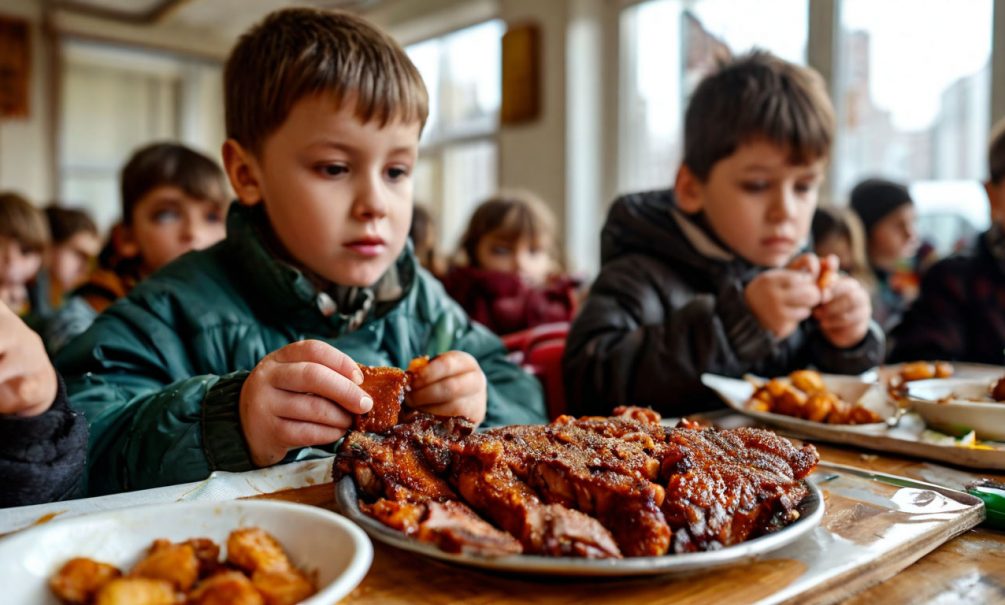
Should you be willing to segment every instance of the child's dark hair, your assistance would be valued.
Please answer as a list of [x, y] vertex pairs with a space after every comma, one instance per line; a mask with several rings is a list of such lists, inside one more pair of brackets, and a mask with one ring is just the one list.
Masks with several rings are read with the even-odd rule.
[[13, 192], [0, 192], [0, 236], [16, 240], [25, 252], [31, 252], [42, 253], [50, 240], [48, 228], [43, 213], [22, 196]]
[[988, 160], [989, 164], [989, 181], [993, 184], [999, 184], [1005, 176], [1005, 118], [996, 124], [992, 131], [990, 139]]
[[56, 245], [64, 243], [78, 233], [85, 232], [98, 236], [98, 230], [93, 220], [87, 212], [78, 208], [71, 208], [51, 205], [43, 209], [47, 220], [52, 243]]
[[852, 235], [849, 227], [837, 211], [822, 207], [818, 207], [815, 212], [812, 219], [811, 228], [812, 238], [815, 243], [820, 242], [831, 236], [839, 236], [851, 242]]
[[793, 165], [805, 164], [828, 156], [835, 128], [835, 115], [823, 79], [812, 69], [792, 64], [763, 51], [755, 51], [728, 62], [701, 82], [691, 97], [685, 116], [683, 163], [701, 180], [706, 180], [715, 164], [735, 152], [739, 145], [757, 139], [764, 139], [786, 149]]
[[285, 121], [295, 103], [305, 97], [322, 93], [332, 94], [337, 105], [351, 98], [357, 115], [364, 123], [376, 118], [382, 126], [396, 119], [424, 124], [428, 113], [427, 91], [419, 73], [403, 49], [391, 37], [360, 17], [344, 12], [302, 8], [292, 8], [273, 12], [242, 36], [228, 58], [224, 77], [226, 135], [257, 155], [265, 139]]
[[551, 247], [548, 251], [551, 256], [555, 257], [553, 236], [555, 231], [554, 218], [542, 201], [533, 194], [523, 191], [514, 191], [499, 194], [481, 203], [472, 214], [467, 228], [461, 239], [460, 248], [470, 266], [478, 267], [477, 248], [480, 240], [489, 233], [496, 233], [505, 240], [515, 241], [524, 238], [537, 242], [548, 239]]
[[223, 201], [227, 193], [224, 173], [218, 164], [208, 157], [183, 145], [170, 142], [150, 144], [136, 151], [122, 170], [121, 181], [122, 223], [131, 225], [136, 204], [148, 193], [158, 187], [165, 186], [177, 187], [190, 197], [204, 200]]

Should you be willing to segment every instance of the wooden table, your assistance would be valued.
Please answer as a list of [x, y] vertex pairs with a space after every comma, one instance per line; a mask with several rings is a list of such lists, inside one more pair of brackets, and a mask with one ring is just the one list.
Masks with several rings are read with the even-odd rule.
[[[486, 605], [498, 603], [542, 604], [604, 603], [688, 603], [701, 604], [722, 602], [724, 585], [729, 587], [729, 603], [752, 603], [767, 597], [799, 576], [802, 570], [790, 561], [766, 561], [682, 579], [651, 578], [624, 580], [517, 579], [439, 563], [374, 542], [375, 559], [366, 579], [342, 603], [352, 604], [393, 603]], [[1005, 603], [1005, 533], [983, 528], [973, 530], [938, 548], [894, 577], [853, 596], [845, 602], [857, 604], [980, 603]], [[818, 444], [822, 460], [943, 484], [958, 489], [971, 472], [924, 462]], [[326, 484], [268, 496], [333, 508], [334, 486]], [[1005, 481], [1005, 474], [972, 473]]]

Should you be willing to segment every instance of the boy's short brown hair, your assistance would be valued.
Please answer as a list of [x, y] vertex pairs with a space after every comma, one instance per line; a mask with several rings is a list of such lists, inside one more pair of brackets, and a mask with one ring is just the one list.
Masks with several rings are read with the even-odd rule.
[[1005, 119], [1002, 119], [992, 128], [988, 159], [989, 163], [989, 181], [993, 184], [999, 184], [1005, 176]]
[[723, 64], [718, 71], [704, 78], [692, 95], [685, 116], [683, 163], [701, 180], [706, 180], [715, 164], [735, 152], [738, 146], [752, 140], [762, 138], [787, 149], [790, 154], [790, 162], [795, 165], [805, 164], [828, 155], [835, 128], [835, 115], [824, 81], [814, 70], [792, 64], [764, 51], [755, 51]]
[[47, 220], [52, 244], [57, 245], [63, 244], [77, 234], [83, 232], [90, 233], [96, 237], [100, 234], [93, 220], [87, 212], [79, 208], [64, 207], [53, 204], [44, 208], [44, 213]]
[[224, 76], [226, 135], [257, 155], [266, 138], [282, 125], [295, 103], [306, 96], [322, 93], [332, 94], [337, 104], [352, 97], [357, 115], [364, 123], [376, 118], [382, 126], [395, 119], [424, 124], [428, 113], [427, 91], [419, 73], [405, 52], [391, 37], [363, 19], [348, 13], [304, 8], [291, 8], [274, 12], [242, 36], [228, 58]]
[[50, 239], [47, 224], [43, 213], [22, 196], [12, 192], [0, 192], [0, 236], [17, 241], [26, 252], [41, 253], [48, 244]]
[[191, 197], [202, 200], [225, 202], [227, 197], [226, 177], [217, 163], [210, 158], [181, 144], [170, 142], [149, 144], [135, 151], [121, 171], [121, 184], [122, 220], [125, 225], [131, 225], [133, 221], [133, 211], [142, 198], [157, 187], [170, 186], [176, 187]]

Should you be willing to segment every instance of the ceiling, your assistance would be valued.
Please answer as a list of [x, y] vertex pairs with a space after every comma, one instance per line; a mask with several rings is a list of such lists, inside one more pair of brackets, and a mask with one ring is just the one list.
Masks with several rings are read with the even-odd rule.
[[61, 11], [99, 18], [127, 25], [172, 26], [195, 30], [208, 31], [227, 37], [233, 37], [244, 31], [267, 13], [286, 6], [303, 5], [325, 8], [339, 8], [364, 14], [368, 12], [403, 0], [140, 0], [55, 0], [48, 5]]

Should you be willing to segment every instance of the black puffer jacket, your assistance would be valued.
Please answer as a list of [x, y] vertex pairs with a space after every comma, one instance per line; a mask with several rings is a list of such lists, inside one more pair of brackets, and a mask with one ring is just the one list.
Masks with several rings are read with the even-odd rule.
[[676, 416], [721, 406], [716, 396], [699, 382], [703, 372], [739, 377], [747, 372], [770, 377], [808, 366], [835, 373], [859, 373], [881, 362], [884, 348], [883, 336], [875, 325], [859, 346], [843, 350], [834, 347], [823, 336], [814, 320], [807, 320], [787, 339], [778, 342], [759, 324], [744, 302], [744, 287], [760, 270], [721, 247], [703, 228], [676, 209], [672, 190], [625, 195], [613, 204], [601, 236], [602, 269], [570, 333], [563, 362], [570, 414], [607, 414], [617, 404], [647, 405], [665, 414]]
[[58, 393], [52, 406], [45, 413], [32, 417], [0, 416], [0, 479], [4, 483], [0, 493], [0, 508], [44, 503], [73, 497], [82, 491], [88, 438], [87, 424], [83, 415], [68, 408], [65, 388], [60, 378]]

